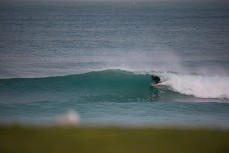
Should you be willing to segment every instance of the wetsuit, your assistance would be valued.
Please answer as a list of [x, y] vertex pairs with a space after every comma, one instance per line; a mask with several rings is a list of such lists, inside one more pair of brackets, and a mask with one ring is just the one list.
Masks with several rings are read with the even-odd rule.
[[152, 77], [152, 81], [156, 82], [154, 83], [156, 84], [160, 83], [160, 78], [157, 76], [153, 76], [152, 74], [151, 79]]

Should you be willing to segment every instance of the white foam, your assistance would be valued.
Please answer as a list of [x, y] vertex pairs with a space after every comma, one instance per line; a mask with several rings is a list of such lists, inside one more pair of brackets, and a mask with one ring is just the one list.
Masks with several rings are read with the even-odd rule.
[[181, 93], [181, 94], [192, 95], [196, 97], [205, 98], [225, 98], [229, 99], [229, 76], [210, 76], [190, 75], [184, 75], [178, 74], [170, 73], [163, 76], [161, 77], [166, 77], [167, 81], [164, 83], [167, 85], [171, 88], [171, 90]]

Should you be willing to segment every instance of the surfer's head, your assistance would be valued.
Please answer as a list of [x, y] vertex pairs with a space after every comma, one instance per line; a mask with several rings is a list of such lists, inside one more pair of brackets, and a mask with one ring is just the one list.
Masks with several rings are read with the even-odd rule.
[[157, 76], [152, 75], [151, 77], [153, 82], [154, 81], [156, 84], [160, 82], [160, 78]]

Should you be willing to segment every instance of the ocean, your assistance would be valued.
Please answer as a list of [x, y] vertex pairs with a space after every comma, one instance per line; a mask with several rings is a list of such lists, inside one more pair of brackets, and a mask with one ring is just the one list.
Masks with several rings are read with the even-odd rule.
[[[160, 126], [196, 126], [229, 128], [229, 5], [219, 3], [143, 2], [68, 2], [39, 2], [13, 3], [1, 1], [0, 10], [0, 123], [41, 124], [71, 123], [83, 125], [120, 125], [143, 126], [147, 125]], [[155, 87], [150, 86], [152, 74], [161, 77], [162, 84]]]

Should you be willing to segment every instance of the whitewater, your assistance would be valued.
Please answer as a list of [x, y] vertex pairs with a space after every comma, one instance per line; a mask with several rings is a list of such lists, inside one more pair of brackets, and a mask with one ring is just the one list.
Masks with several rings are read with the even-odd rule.
[[170, 73], [165, 75], [166, 81], [161, 84], [169, 86], [172, 90], [173, 90], [182, 94], [191, 95], [202, 98], [229, 98], [229, 77], [227, 76], [212, 76], [192, 75], [187, 75]]

